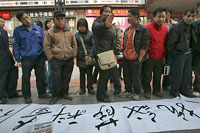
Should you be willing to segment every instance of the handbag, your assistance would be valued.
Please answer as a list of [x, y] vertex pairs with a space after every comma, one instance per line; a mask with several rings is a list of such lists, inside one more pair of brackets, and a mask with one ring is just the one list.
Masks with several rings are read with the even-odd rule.
[[99, 54], [97, 54], [97, 57], [99, 58], [97, 58], [99, 66], [101, 70], [107, 70], [112, 68], [116, 66], [117, 66], [117, 60], [115, 55], [113, 51], [114, 50], [108, 50], [110, 51], [103, 52]]
[[85, 55], [86, 66], [87, 65], [95, 65], [96, 63], [96, 62], [95, 58], [88, 56], [88, 55], [84, 42], [82, 37], [80, 36], [81, 43], [83, 47]]

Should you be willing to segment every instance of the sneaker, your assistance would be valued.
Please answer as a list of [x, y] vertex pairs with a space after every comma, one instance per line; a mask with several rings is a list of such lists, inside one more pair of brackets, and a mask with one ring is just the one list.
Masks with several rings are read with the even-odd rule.
[[31, 104], [32, 103], [32, 99], [31, 98], [27, 98], [26, 100], [25, 98], [25, 103], [27, 104]]
[[192, 93], [192, 94], [197, 97], [199, 97], [200, 95], [200, 93], [195, 91]]
[[121, 98], [132, 98], [133, 97], [132, 93], [130, 93], [126, 91], [119, 94], [120, 99]]
[[133, 100], [139, 101], [139, 95], [137, 94], [133, 94]]
[[146, 99], [151, 99], [151, 93], [145, 93], [144, 96]]

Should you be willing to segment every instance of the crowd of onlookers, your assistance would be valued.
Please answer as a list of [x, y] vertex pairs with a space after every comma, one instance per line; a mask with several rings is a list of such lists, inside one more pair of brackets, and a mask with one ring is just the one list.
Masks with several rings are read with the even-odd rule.
[[[122, 98], [125, 97], [131, 98], [134, 100], [139, 100], [141, 91], [143, 89], [145, 98], [150, 99], [152, 95], [163, 97], [162, 90], [167, 90], [172, 97], [177, 97], [181, 94], [187, 97], [195, 97], [200, 96], [200, 83], [199, 79], [200, 73], [200, 20], [195, 21], [199, 11], [195, 8], [190, 8], [185, 10], [183, 17], [178, 23], [172, 19], [172, 12], [171, 8], [158, 8], [154, 10], [153, 15], [152, 22], [144, 26], [140, 24], [140, 14], [138, 8], [133, 8], [129, 9], [127, 19], [130, 25], [124, 32], [115, 24], [113, 24], [114, 15], [112, 13], [112, 8], [108, 5], [104, 5], [100, 10], [100, 16], [93, 22], [92, 31], [89, 31], [87, 19], [83, 18], [79, 19], [77, 23], [77, 33], [71, 31], [66, 22], [65, 14], [61, 11], [55, 11], [53, 18], [45, 21], [45, 27], [43, 31], [43, 25], [41, 21], [36, 21], [32, 23], [30, 16], [24, 11], [17, 12], [16, 17], [22, 24], [14, 29], [13, 38], [14, 38], [13, 47], [13, 52], [9, 50], [8, 37], [6, 30], [3, 29], [5, 22], [2, 17], [0, 20], [0, 104], [7, 104], [7, 98], [19, 97], [17, 90], [18, 68], [22, 67], [22, 95], [27, 104], [32, 103], [30, 85], [31, 70], [35, 69], [36, 83], [38, 94], [38, 98], [50, 98], [49, 104], [55, 104], [61, 98], [72, 100], [73, 98], [68, 93], [70, 87], [69, 84], [73, 70], [74, 64], [74, 57], [76, 57], [80, 75], [80, 90], [79, 95], [86, 93], [86, 87], [90, 95], [96, 95], [97, 100], [103, 102], [112, 102], [106, 92], [108, 88], [107, 86], [109, 79], [114, 85], [114, 90], [113, 95], [117, 95]], [[108, 51], [113, 52], [119, 64], [117, 69], [116, 65], [106, 69], [99, 68], [101, 62], [98, 55], [103, 54]], [[124, 80], [125, 87], [125, 91], [121, 93], [121, 80]], [[192, 71], [195, 75], [195, 81], [193, 86], [192, 77]], [[93, 84], [98, 84], [96, 93], [93, 88]], [[52, 94], [51, 98], [48, 94]], [[48, 60], [48, 65], [45, 64]]]

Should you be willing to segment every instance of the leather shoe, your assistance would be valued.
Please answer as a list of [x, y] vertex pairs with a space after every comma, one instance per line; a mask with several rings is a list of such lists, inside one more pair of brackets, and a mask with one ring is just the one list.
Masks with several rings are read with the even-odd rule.
[[95, 95], [95, 91], [91, 88], [89, 90], [88, 88], [88, 93], [92, 95]]
[[153, 94], [157, 96], [162, 98], [163, 97], [162, 93], [158, 92], [154, 92]]
[[111, 100], [108, 96], [107, 98], [97, 98], [97, 101], [104, 102], [111, 102]]
[[52, 98], [49, 102], [49, 104], [56, 104], [59, 99], [58, 97], [52, 97]]
[[84, 89], [80, 89], [82, 90], [79, 92], [79, 95], [81, 95], [85, 94], [86, 91]]
[[151, 93], [145, 93], [144, 96], [146, 99], [151, 99]]
[[119, 95], [121, 92], [121, 90], [117, 89], [115, 91], [114, 89], [113, 95]]
[[63, 96], [63, 98], [69, 100], [73, 100], [73, 97], [72, 97], [67, 94]]
[[180, 93], [178, 93], [170, 92], [170, 94], [169, 92], [170, 96], [174, 97], [172, 98], [179, 97], [180, 97]]
[[28, 104], [32, 103], [32, 99], [31, 98], [27, 98], [26, 100], [25, 98], [25, 103]]
[[45, 93], [46, 94], [39, 95], [38, 98], [42, 98], [47, 99], [51, 97], [49, 95]]

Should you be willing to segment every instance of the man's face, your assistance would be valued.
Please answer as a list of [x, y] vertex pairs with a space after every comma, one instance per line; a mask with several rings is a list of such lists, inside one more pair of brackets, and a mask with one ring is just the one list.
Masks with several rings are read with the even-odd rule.
[[167, 14], [163, 11], [164, 12], [157, 12], [156, 16], [153, 18], [154, 21], [157, 26], [161, 26], [164, 22], [166, 15]]
[[0, 28], [3, 28], [5, 25], [5, 20], [1, 18], [0, 19]]
[[58, 16], [54, 18], [54, 22], [56, 26], [57, 25], [59, 27], [64, 27], [66, 20], [64, 16]]
[[20, 19], [21, 22], [26, 26], [30, 26], [31, 25], [31, 21], [30, 16], [29, 16], [25, 13]]
[[195, 13], [187, 12], [186, 16], [185, 14], [183, 18], [185, 23], [188, 24], [192, 24], [194, 22], [197, 15], [195, 11]]
[[136, 25], [138, 22], [138, 16], [136, 15], [132, 15], [129, 11], [128, 14], [128, 23], [132, 25]]

